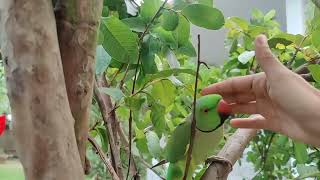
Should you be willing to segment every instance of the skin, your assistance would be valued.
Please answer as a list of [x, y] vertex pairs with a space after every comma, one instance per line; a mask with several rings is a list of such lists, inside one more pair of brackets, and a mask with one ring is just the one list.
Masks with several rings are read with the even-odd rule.
[[288, 136], [296, 140], [315, 146], [320, 146], [320, 92], [299, 76], [288, 69], [278, 61], [278, 60], [272, 53], [267, 43], [267, 39], [264, 35], [260, 35], [255, 39], [256, 54], [256, 58], [264, 73], [262, 73], [240, 77], [235, 77], [219, 83], [214, 84], [202, 90], [202, 95], [213, 94], [213, 93], [220, 94], [226, 102], [231, 105], [233, 113], [257, 114], [249, 118], [233, 119], [231, 125], [238, 128], [265, 129], [280, 133]]

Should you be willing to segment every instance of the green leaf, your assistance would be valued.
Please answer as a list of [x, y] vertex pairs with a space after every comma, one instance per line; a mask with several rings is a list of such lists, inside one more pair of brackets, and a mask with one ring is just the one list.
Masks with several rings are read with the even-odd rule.
[[131, 31], [128, 26], [115, 17], [109, 17], [103, 19], [103, 23], [101, 25], [102, 30], [104, 34], [104, 39], [103, 46], [110, 56], [114, 58], [118, 61], [124, 63], [131, 63], [135, 64], [137, 63], [138, 53], [138, 47], [137, 38], [135, 34], [131, 32]]
[[182, 10], [182, 14], [186, 16], [194, 25], [205, 28], [215, 30], [221, 29], [225, 22], [224, 17], [221, 11], [215, 8], [214, 8], [200, 4], [191, 4], [186, 7]]
[[135, 130], [135, 138], [140, 139], [145, 138], [145, 136], [144, 131], [139, 129], [139, 128], [136, 127]]
[[277, 12], [273, 9], [274, 10], [270, 10], [264, 17], [264, 21], [268, 21], [273, 19], [275, 17], [276, 13]]
[[312, 35], [312, 40], [311, 38], [313, 46], [317, 48], [318, 49], [320, 49], [320, 30], [317, 30], [313, 32]]
[[104, 72], [109, 65], [111, 61], [112, 58], [111, 57], [105, 50], [101, 45], [98, 45], [96, 49], [96, 74], [100, 75], [101, 74]]
[[151, 36], [150, 37], [148, 41], [148, 43], [149, 47], [145, 47], [149, 49], [149, 53], [151, 53], [156, 54], [160, 52], [162, 47], [162, 44], [160, 40], [155, 38]]
[[262, 26], [250, 25], [248, 31], [248, 33], [252, 36], [250, 37], [255, 37], [259, 35], [260, 34], [266, 33], [268, 32], [268, 28]]
[[164, 10], [163, 14], [162, 15], [162, 26], [165, 30], [170, 31], [171, 31], [175, 30], [178, 25], [179, 21], [179, 17], [177, 13], [171, 10]]
[[159, 138], [155, 132], [151, 131], [146, 134], [147, 142], [148, 149], [151, 155], [155, 158], [159, 158], [161, 155], [161, 151], [160, 142]]
[[155, 54], [146, 52], [143, 52], [141, 56], [142, 68], [144, 73], [147, 74], [154, 74], [158, 72], [158, 70], [157, 66], [155, 62]]
[[185, 16], [179, 15], [179, 23], [177, 27], [173, 33], [174, 38], [178, 41], [178, 45], [184, 45], [189, 42], [190, 34], [190, 25], [189, 21], [184, 17]]
[[251, 16], [255, 19], [259, 19], [264, 18], [264, 14], [262, 13], [263, 12], [258, 9], [254, 8], [252, 11]]
[[173, 103], [176, 96], [175, 92], [176, 90], [175, 86], [170, 82], [172, 81], [166, 80], [162, 80], [164, 81], [160, 81], [154, 84], [153, 83], [152, 94], [153, 98], [158, 99], [159, 99], [160, 103], [166, 107], [172, 104]]
[[308, 160], [307, 146], [306, 145], [299, 142], [294, 142], [294, 149], [295, 157], [297, 161], [298, 164], [303, 164], [307, 162]]
[[184, 55], [191, 57], [196, 57], [197, 55], [197, 53], [193, 45], [189, 40], [186, 44], [178, 48], [177, 52]]
[[237, 17], [231, 17], [227, 19], [225, 27], [226, 26], [228, 26], [230, 28], [234, 28], [235, 24], [237, 28], [238, 26], [241, 30], [246, 31], [248, 30], [249, 25], [247, 21], [241, 18]]
[[280, 37], [276, 37], [274, 38], [270, 38], [272, 39], [268, 40], [269, 47], [272, 48], [276, 48], [277, 44], [282, 44], [286, 46], [290, 45], [294, 42], [292, 41], [291, 41], [285, 38]]
[[196, 72], [194, 70], [190, 69], [168, 69], [170, 70], [165, 70], [161, 71], [156, 74], [150, 75], [147, 76], [146, 81], [146, 82], [150, 82], [155, 80], [158, 79], [163, 79], [173, 75], [177, 75], [181, 73], [189, 74], [195, 76], [196, 74]]
[[103, 151], [106, 152], [108, 151], [108, 140], [106, 130], [104, 127], [100, 126], [96, 127], [96, 129], [100, 138], [101, 143]]
[[244, 51], [243, 53], [238, 56], [239, 63], [240, 62], [243, 64], [247, 64], [255, 55], [255, 51]]
[[213, 0], [198, 0], [198, 3], [201, 4], [211, 7], [213, 7]]
[[153, 29], [151, 33], [154, 36], [160, 39], [163, 43], [168, 45], [172, 48], [175, 49], [177, 47], [177, 43], [173, 36], [172, 31], [167, 31], [161, 27], [159, 27], [154, 29]]
[[[156, 132], [158, 136], [161, 136], [162, 134], [165, 130], [166, 125], [165, 122], [165, 107], [158, 103], [153, 100], [151, 107], [151, 120]], [[149, 99], [148, 100], [149, 102]]]
[[238, 45], [238, 39], [234, 39], [230, 48], [229, 53], [231, 54], [237, 51]]
[[303, 179], [311, 177], [318, 177], [320, 176], [320, 172], [317, 167], [313, 166], [307, 166], [303, 164], [297, 164], [297, 170], [299, 174], [299, 179]]
[[161, 5], [161, 1], [159, 0], [144, 0], [144, 2], [141, 6], [141, 12], [140, 14], [144, 21], [148, 23], [149, 22], [150, 22], [153, 17], [154, 17]]
[[140, 111], [141, 108], [143, 103], [145, 102], [145, 99], [144, 98], [140, 98], [135, 96], [133, 97], [126, 97], [125, 100], [126, 105], [133, 111]]
[[176, 10], [181, 10], [185, 7], [191, 3], [192, 2], [186, 2], [186, 0], [174, 0], [173, 3], [173, 9]]
[[316, 82], [320, 82], [320, 65], [316, 64], [311, 64], [313, 65], [309, 65], [308, 68], [312, 75], [312, 76]]
[[108, 17], [109, 15], [109, 8], [106, 6], [104, 6], [102, 12], [102, 17]]
[[120, 89], [116, 88], [110, 88], [103, 87], [99, 88], [100, 92], [110, 95], [115, 101], [117, 101], [122, 100], [120, 99], [124, 97], [124, 96], [123, 92]]
[[133, 17], [129, 18], [123, 19], [121, 21], [125, 23], [128, 27], [129, 26], [132, 31], [139, 32], [144, 32], [144, 31], [146, 27], [146, 25], [144, 21], [139, 17]]
[[140, 153], [144, 154], [148, 154], [149, 156], [149, 153], [147, 143], [148, 143], [146, 138], [142, 138], [144, 139], [137, 139], [136, 141], [136, 145]]

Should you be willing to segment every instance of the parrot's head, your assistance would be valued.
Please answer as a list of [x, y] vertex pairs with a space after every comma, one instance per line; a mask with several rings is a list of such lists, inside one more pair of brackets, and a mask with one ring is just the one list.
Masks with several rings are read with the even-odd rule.
[[229, 105], [224, 101], [220, 95], [214, 94], [209, 95], [203, 96], [198, 99], [196, 103], [196, 125], [197, 129], [203, 132], [211, 132], [217, 129], [223, 125], [224, 121], [228, 118], [231, 113], [231, 109]]

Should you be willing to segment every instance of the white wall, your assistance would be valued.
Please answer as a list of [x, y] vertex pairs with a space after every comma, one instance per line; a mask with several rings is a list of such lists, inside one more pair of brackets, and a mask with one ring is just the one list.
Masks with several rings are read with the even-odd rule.
[[[238, 16], [250, 20], [251, 10], [254, 8], [260, 9], [265, 13], [272, 9], [275, 9], [277, 13], [277, 19], [280, 23], [283, 30], [286, 30], [286, 4], [285, 0], [213, 0], [216, 7], [223, 11], [225, 17]], [[224, 47], [224, 43], [225, 35], [226, 30], [213, 31], [197, 27], [192, 27], [193, 42], [195, 46], [197, 43], [197, 39], [196, 41], [197, 34], [201, 34], [201, 54], [202, 60], [207, 62], [211, 64], [220, 64], [226, 59], [227, 55], [227, 51]]]
[[310, 12], [305, 12], [311, 9], [306, 9], [307, 0], [286, 0], [286, 7], [287, 25], [287, 29], [288, 33], [295, 34], [304, 34], [306, 26], [305, 25], [305, 21], [306, 17], [305, 14]]

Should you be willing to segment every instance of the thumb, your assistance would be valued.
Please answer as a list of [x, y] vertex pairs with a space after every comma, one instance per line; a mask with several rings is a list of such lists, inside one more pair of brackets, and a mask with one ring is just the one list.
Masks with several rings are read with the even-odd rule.
[[268, 76], [272, 75], [276, 75], [277, 77], [277, 72], [280, 72], [284, 70], [287, 70], [287, 68], [279, 62], [279, 61], [273, 54], [270, 49], [268, 45], [267, 39], [265, 35], [260, 35], [256, 38], [255, 43], [255, 50], [256, 58], [258, 63], [262, 69], [266, 74]]

